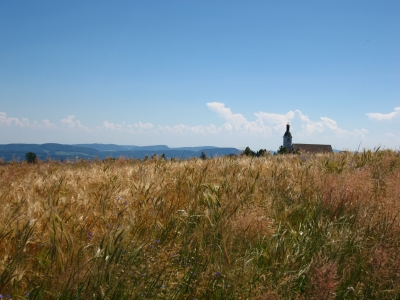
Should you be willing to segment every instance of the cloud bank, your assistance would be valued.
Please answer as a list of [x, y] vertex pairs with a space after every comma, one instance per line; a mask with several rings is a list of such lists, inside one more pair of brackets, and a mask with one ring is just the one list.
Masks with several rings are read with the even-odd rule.
[[[205, 144], [219, 146], [227, 146], [240, 147], [255, 144], [272, 149], [279, 147], [287, 123], [291, 123], [291, 129], [295, 142], [314, 143], [327, 143], [339, 146], [347, 142], [363, 140], [369, 132], [365, 129], [359, 129], [347, 130], [339, 127], [336, 121], [326, 116], [313, 120], [299, 110], [289, 111], [284, 114], [278, 114], [271, 112], [260, 111], [254, 113], [254, 119], [249, 120], [240, 113], [234, 112], [222, 102], [210, 102], [205, 104], [210, 111], [224, 121], [218, 125], [213, 124], [192, 126], [181, 124], [171, 126], [141, 122], [141, 121], [131, 124], [113, 122], [106, 120], [101, 125], [94, 127], [87, 127], [81, 121], [76, 119], [74, 115], [70, 115], [60, 120], [58, 126], [47, 120], [31, 122], [27, 119], [9, 118], [5, 112], [0, 112], [0, 128], [18, 128], [22, 130], [26, 128], [33, 128], [50, 129], [47, 133], [47, 137], [67, 138], [74, 141], [68, 142], [64, 140], [58, 142], [74, 143], [79, 141], [130, 144], [157, 144], [161, 143], [172, 144], [178, 144], [184, 146]], [[387, 118], [392, 118], [400, 112], [400, 108], [396, 108]], [[373, 114], [372, 118], [382, 118], [381, 114]], [[272, 146], [265, 145], [267, 143]]]
[[278, 114], [266, 112], [262, 112], [254, 113], [256, 120], [254, 121], [248, 121], [243, 115], [232, 113], [230, 109], [225, 107], [225, 103], [213, 102], [207, 104], [208, 108], [227, 121], [221, 128], [228, 131], [229, 130], [244, 131], [255, 133], [263, 133], [269, 135], [283, 134], [285, 130], [285, 127], [288, 122], [293, 125], [294, 131], [303, 136], [308, 135], [309, 136], [327, 131], [341, 137], [348, 137], [363, 136], [369, 132], [365, 129], [356, 129], [352, 131], [345, 130], [339, 127], [335, 121], [327, 117], [320, 117], [320, 120], [316, 121], [310, 120], [308, 116], [304, 115], [300, 110], [290, 111], [285, 114]]

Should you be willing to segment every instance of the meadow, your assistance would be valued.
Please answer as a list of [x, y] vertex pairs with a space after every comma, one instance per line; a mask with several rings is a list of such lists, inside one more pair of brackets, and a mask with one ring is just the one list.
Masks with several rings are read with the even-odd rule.
[[71, 162], [41, 161], [35, 164], [13, 162], [0, 164], [0, 298], [9, 299], [400, 299], [400, 151], [374, 149], [361, 152], [319, 155], [283, 155], [259, 157], [222, 157], [210, 159], [169, 160], [149, 159], [145, 161], [124, 159], [95, 161], [78, 160]]

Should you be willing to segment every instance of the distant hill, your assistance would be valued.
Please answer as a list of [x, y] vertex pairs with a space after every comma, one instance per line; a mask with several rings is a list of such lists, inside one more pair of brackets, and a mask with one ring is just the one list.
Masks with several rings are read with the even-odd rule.
[[94, 149], [98, 151], [121, 151], [128, 150], [123, 146], [122, 146], [114, 144], [100, 144], [94, 143], [96, 144], [76, 144], [72, 145], [72, 146], [88, 148]]
[[6, 144], [0, 145], [0, 158], [6, 161], [24, 161], [26, 152], [34, 152], [40, 160], [52, 159], [53, 160], [65, 160], [69, 159], [73, 160], [82, 158], [87, 159], [103, 159], [109, 157], [117, 158], [122, 156], [128, 158], [137, 158], [142, 159], [147, 156], [150, 157], [154, 154], [160, 156], [164, 153], [167, 158], [181, 158], [200, 157], [203, 150], [208, 157], [236, 154], [242, 152], [238, 149], [234, 148], [222, 148], [211, 146], [188, 147], [170, 148], [165, 145], [141, 146], [106, 144], [81, 144], [69, 145], [53, 143], [45, 144]]
[[137, 151], [156, 151], [177, 150], [200, 151], [207, 149], [218, 149], [218, 147], [212, 146], [205, 146], [189, 147], [185, 147], [171, 148], [165, 145], [138, 146], [130, 145], [103, 144], [93, 144], [76, 144], [72, 146], [85, 147], [95, 149], [99, 151], [124, 151], [128, 150]]
[[91, 148], [100, 151], [116, 151], [137, 150], [156, 150], [154, 151], [163, 150], [167, 150], [171, 149], [168, 146], [164, 145], [143, 146], [126, 145], [106, 144], [100, 144], [94, 143], [96, 144], [76, 144], [72, 146]]
[[28, 152], [34, 152], [40, 160], [51, 159], [58, 159], [77, 158], [75, 157], [84, 158], [90, 158], [94, 157], [99, 156], [99, 151], [91, 148], [79, 147], [70, 145], [66, 145], [53, 143], [41, 144], [43, 145], [35, 144], [14, 144], [0, 145], [0, 156], [4, 161], [8, 161], [15, 160], [20, 161], [25, 160], [25, 154]]

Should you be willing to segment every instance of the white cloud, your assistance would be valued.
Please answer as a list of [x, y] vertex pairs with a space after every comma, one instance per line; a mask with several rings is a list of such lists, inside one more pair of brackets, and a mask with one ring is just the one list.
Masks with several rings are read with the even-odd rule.
[[386, 138], [393, 139], [397, 137], [393, 134], [394, 133], [389, 132], [385, 134], [384, 137]]
[[314, 121], [310, 120], [308, 116], [304, 115], [299, 109], [294, 111], [290, 111], [285, 114], [276, 114], [272, 113], [262, 112], [255, 113], [255, 116], [260, 119], [263, 123], [271, 125], [270, 129], [277, 133], [281, 133], [284, 132], [287, 123], [293, 124], [292, 128], [295, 128], [295, 130], [303, 135], [310, 135], [323, 132], [326, 130], [331, 130], [339, 134], [346, 134], [346, 131], [339, 128], [334, 120], [327, 117], [320, 117], [320, 121]]
[[82, 124], [79, 120], [73, 120], [75, 119], [75, 115], [70, 115], [66, 118], [61, 120], [60, 122], [63, 124], [68, 125], [66, 126], [70, 129], [82, 129], [88, 131], [89, 129]]
[[320, 119], [322, 120], [327, 127], [333, 130], [334, 130], [338, 129], [337, 125], [335, 121], [327, 117], [321, 117]]
[[150, 130], [154, 128], [154, 125], [150, 123], [141, 123], [143, 122], [134, 123], [133, 125], [129, 124], [128, 125], [124, 123], [121, 124], [108, 122], [109, 121], [103, 121], [103, 126], [98, 129], [116, 130], [116, 131], [134, 133], [146, 131]]
[[105, 129], [114, 130], [119, 130], [123, 129], [123, 126], [119, 124], [109, 123], [111, 122], [105, 121], [103, 122], [103, 126]]
[[368, 131], [364, 129], [355, 129], [351, 131], [339, 127], [336, 121], [326, 116], [313, 120], [299, 110], [295, 110], [282, 114], [260, 111], [254, 114], [254, 120], [249, 120], [240, 113], [233, 113], [230, 108], [219, 102], [210, 102], [206, 104], [209, 109], [225, 121], [222, 125], [218, 126], [212, 124], [191, 126], [183, 124], [169, 125], [154, 125], [150, 123], [138, 122], [132, 124], [114, 123], [106, 120], [99, 126], [88, 128], [83, 125], [74, 115], [70, 115], [60, 121], [63, 126], [58, 128], [48, 120], [30, 123], [28, 119], [9, 118], [5, 113], [0, 113], [0, 125], [13, 126], [15, 130], [19, 130], [18, 135], [27, 127], [36, 128], [54, 128], [64, 132], [63, 136], [54, 131], [56, 137], [62, 136], [64, 141], [67, 137], [73, 144], [76, 139], [85, 141], [122, 143], [133, 138], [140, 143], [163, 143], [170, 144], [174, 142], [182, 145], [205, 144], [220, 146], [232, 146], [236, 147], [256, 145], [260, 147], [272, 149], [277, 148], [282, 142], [282, 137], [285, 131], [287, 122], [291, 123], [291, 129], [293, 136], [293, 141], [299, 143], [325, 143], [336, 144], [336, 146], [351, 147], [352, 143], [358, 143], [366, 138]]
[[371, 119], [377, 120], [379, 121], [386, 120], [390, 120], [396, 117], [400, 116], [400, 107], [396, 107], [393, 112], [387, 114], [377, 113], [367, 113], [366, 115]]
[[146, 123], [138, 122], [133, 125], [134, 128], [141, 130], [145, 130], [154, 128], [154, 125], [150, 123]]
[[22, 121], [21, 121], [17, 118], [11, 118], [6, 116], [8, 115], [4, 112], [0, 112], [0, 124], [9, 126], [13, 125], [21, 127], [25, 127], [29, 125], [29, 121], [26, 119], [22, 119]]
[[219, 129], [229, 131], [237, 130], [241, 131], [245, 131], [250, 133], [254, 132], [261, 133], [268, 133], [269, 131], [268, 127], [264, 125], [261, 118], [259, 118], [253, 122], [248, 121], [242, 114], [233, 114], [230, 108], [225, 107], [225, 103], [214, 102], [207, 103], [208, 108], [212, 111], [216, 113], [225, 120], [228, 121]]
[[323, 137], [335, 135], [337, 137], [345, 138], [358, 137], [362, 138], [369, 132], [365, 129], [356, 129], [352, 131], [348, 131], [343, 129], [338, 126], [335, 120], [327, 117], [320, 117], [320, 119], [315, 121], [311, 120], [299, 110], [290, 111], [285, 114], [279, 114], [261, 111], [253, 114], [257, 117], [255, 121], [248, 121], [243, 115], [232, 113], [230, 109], [225, 107], [225, 103], [213, 102], [207, 104], [208, 108], [227, 121], [227, 122], [220, 127], [218, 131], [226, 131], [240, 133], [259, 133], [272, 137], [280, 137], [284, 133], [287, 122], [292, 123], [292, 132], [295, 132], [297, 138], [309, 138], [313, 137], [317, 140]]
[[263, 121], [263, 123], [269, 124], [272, 125], [275, 130], [280, 130], [284, 129], [287, 123], [294, 117], [294, 111], [290, 111], [286, 114], [278, 114], [263, 112], [259, 112], [254, 114], [257, 118]]
[[39, 123], [38, 124], [35, 120], [34, 123], [34, 127], [44, 128], [51, 129], [57, 129], [57, 126], [49, 121], [50, 120], [44, 119], [46, 120], [43, 120]]
[[237, 128], [241, 126], [241, 125], [245, 125], [249, 123], [248, 122], [244, 116], [240, 114], [233, 114], [230, 109], [231, 108], [226, 108], [224, 103], [214, 102], [209, 102], [211, 103], [207, 103], [208, 108], [212, 111], [217, 113], [219, 115], [224, 119], [226, 120], [235, 127]]
[[12, 126], [16, 126], [22, 128], [48, 128], [48, 129], [52, 128], [52, 129], [56, 128], [55, 124], [53, 124], [48, 120], [47, 119], [43, 120], [39, 123], [35, 120], [32, 124], [27, 118], [22, 118], [21, 120], [18, 118], [11, 118], [6, 116], [8, 115], [4, 112], [0, 112], [0, 125]]

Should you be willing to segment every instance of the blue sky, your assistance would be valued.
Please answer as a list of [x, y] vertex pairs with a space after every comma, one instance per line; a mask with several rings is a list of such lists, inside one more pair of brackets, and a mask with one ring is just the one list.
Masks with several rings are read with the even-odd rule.
[[400, 1], [102, 1], [39, 1], [0, 1], [0, 143], [112, 143], [130, 145], [166, 144], [171, 147], [205, 145], [277, 149], [281, 146], [286, 123], [290, 122], [294, 142], [331, 144], [337, 149], [349, 149], [381, 147], [400, 149]]

